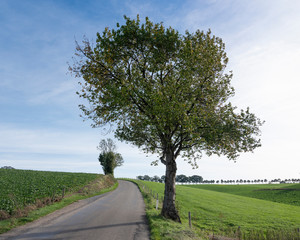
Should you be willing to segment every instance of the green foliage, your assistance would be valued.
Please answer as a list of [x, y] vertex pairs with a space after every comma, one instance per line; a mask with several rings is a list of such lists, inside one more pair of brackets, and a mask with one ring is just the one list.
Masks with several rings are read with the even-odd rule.
[[249, 185], [186, 185], [186, 187], [209, 190], [214, 191], [221, 192], [254, 198], [271, 201], [275, 202], [288, 204], [298, 206], [300, 206], [300, 184], [273, 184], [275, 185], [269, 184], [253, 184]]
[[62, 195], [63, 188], [66, 192], [64, 193], [77, 191], [85, 185], [98, 177], [98, 174], [72, 173], [38, 171], [24, 170], [4, 169], [0, 169], [0, 210], [3, 210], [11, 214], [18, 208], [22, 208], [27, 205], [35, 203], [37, 199], [47, 198], [51, 198], [56, 195]]
[[200, 157], [202, 151], [208, 154], [223, 154], [234, 160], [240, 152], [252, 151], [260, 145], [260, 140], [256, 139], [262, 122], [247, 109], [237, 113], [235, 108], [227, 100], [234, 95], [234, 91], [230, 84], [232, 73], [224, 73], [228, 60], [222, 39], [212, 35], [211, 31], [205, 32], [198, 30], [194, 33], [186, 32], [182, 35], [171, 27], [165, 28], [162, 23], [155, 24], [146, 18], [145, 23], [141, 23], [138, 15], [135, 21], [125, 16], [126, 24], [111, 30], [106, 27], [102, 34], [98, 33], [95, 48], [89, 41], [85, 39], [82, 46], [77, 45], [77, 52], [78, 60], [70, 70], [84, 80], [80, 83], [83, 89], [77, 94], [89, 102], [88, 106], [80, 105], [85, 116], [93, 121], [93, 126], [102, 126], [108, 124], [115, 123], [116, 129], [116, 137], [134, 144], [148, 152], [160, 154], [164, 164], [166, 155], [170, 150], [174, 158], [181, 154], [193, 164], [191, 160]]
[[194, 175], [189, 177], [189, 182], [195, 183], [199, 183], [203, 182], [203, 177], [198, 175]]
[[114, 166], [114, 162], [115, 156], [113, 152], [103, 152], [105, 153], [100, 153], [99, 157], [99, 161], [102, 166], [103, 170], [105, 175], [110, 174], [114, 175], [113, 174]]
[[124, 162], [122, 157], [121, 154], [115, 152], [116, 146], [114, 142], [110, 139], [106, 139], [108, 140], [101, 140], [98, 149], [102, 151], [101, 152], [98, 159], [100, 163], [101, 164], [105, 175], [109, 174], [113, 175], [114, 173], [114, 169], [117, 167], [122, 165], [123, 163]]
[[[192, 218], [193, 231], [197, 232], [199, 236], [208, 235], [212, 233], [219, 235], [236, 236], [238, 227], [240, 227], [241, 235], [243, 235], [243, 239], [294, 239], [287, 236], [298, 236], [296, 230], [300, 225], [300, 207], [279, 203], [231, 194], [209, 190], [184, 186], [177, 186], [176, 195], [182, 222], [184, 226], [188, 226], [188, 212], [191, 212]], [[164, 184], [144, 181], [136, 181], [140, 186], [141, 191], [147, 191], [142, 187], [143, 185], [160, 195], [159, 199], [163, 196], [164, 190]], [[240, 185], [236, 192], [247, 192], [249, 185]], [[153, 223], [156, 227], [156, 231], [165, 231], [158, 226], [162, 224], [160, 218], [156, 217], [158, 220], [157, 225]], [[271, 185], [262, 185], [261, 189], [266, 187]], [[152, 206], [150, 213], [155, 211]], [[216, 186], [214, 185], [200, 185], [203, 186]], [[152, 221], [157, 221], [153, 216]], [[256, 189], [261, 187], [257, 184]], [[226, 189], [227, 186], [220, 186]], [[291, 186], [284, 186], [285, 189]], [[256, 236], [265, 236], [259, 238]], [[160, 212], [156, 211], [157, 215]]]

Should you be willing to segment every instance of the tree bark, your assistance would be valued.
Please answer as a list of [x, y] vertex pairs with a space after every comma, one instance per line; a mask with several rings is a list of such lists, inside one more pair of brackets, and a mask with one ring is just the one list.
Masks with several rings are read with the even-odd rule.
[[172, 151], [168, 151], [167, 153], [166, 151], [166, 166], [165, 183], [165, 187], [164, 200], [161, 214], [165, 217], [181, 223], [181, 221], [177, 209], [176, 211], [175, 200], [175, 194], [176, 196], [175, 187], [175, 179], [176, 175], [177, 167], [174, 155]]

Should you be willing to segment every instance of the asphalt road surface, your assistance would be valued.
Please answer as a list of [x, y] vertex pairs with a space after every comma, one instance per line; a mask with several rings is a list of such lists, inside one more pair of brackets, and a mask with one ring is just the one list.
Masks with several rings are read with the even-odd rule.
[[119, 186], [115, 191], [91, 198], [79, 201], [38, 220], [15, 229], [1, 235], [0, 240], [9, 239], [27, 240], [39, 239], [94, 240], [145, 240], [150, 238], [149, 230], [145, 214], [145, 208], [142, 196], [135, 184], [125, 181], [119, 181]]

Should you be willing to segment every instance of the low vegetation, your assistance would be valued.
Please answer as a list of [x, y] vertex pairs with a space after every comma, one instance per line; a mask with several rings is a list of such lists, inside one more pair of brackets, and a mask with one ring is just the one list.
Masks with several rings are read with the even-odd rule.
[[[160, 203], [164, 190], [164, 184], [142, 181], [134, 181], [139, 185], [141, 190], [146, 196], [152, 200], [147, 199], [147, 211], [152, 233], [152, 239], [226, 239], [219, 236], [226, 236], [232, 239], [300, 239], [299, 231], [300, 223], [300, 207], [288, 203], [299, 200], [298, 195], [289, 195], [290, 201], [285, 201], [286, 197], [283, 193], [282, 203], [273, 202], [267, 197], [268, 193], [273, 194], [272, 190], [265, 190], [264, 196], [268, 200], [257, 199], [250, 197], [237, 195], [238, 191], [243, 192], [249, 192], [248, 185], [239, 186], [239, 190], [235, 188], [235, 194], [230, 193], [226, 193], [226, 190], [221, 191], [222, 187], [228, 186], [219, 186], [219, 191], [215, 191], [204, 189], [181, 186], [176, 186], [176, 204], [180, 214], [183, 224], [179, 225], [162, 218], [160, 215], [160, 209], [156, 210], [155, 199], [149, 195], [157, 197], [158, 193]], [[190, 229], [188, 215], [189, 211], [191, 214], [191, 222], [192, 226]], [[287, 185], [286, 188], [297, 188], [298, 185], [292, 187]], [[203, 187], [213, 185], [200, 185]], [[264, 185], [260, 189], [265, 189]], [[259, 188], [259, 184], [255, 186]], [[278, 189], [278, 193], [282, 192]]]
[[57, 197], [70, 192], [75, 192], [77, 191], [88, 183], [96, 179], [99, 175], [95, 174], [73, 173], [46, 172], [40, 171], [0, 169], [0, 210], [4, 211], [10, 215], [12, 215], [17, 209], [21, 209], [27, 205], [36, 203], [36, 201], [42, 199], [55, 200]]
[[[152, 192], [151, 188], [158, 190], [156, 187], [158, 183], [149, 182], [137, 180], [127, 179], [123, 179], [126, 180], [131, 181], [137, 184], [143, 196], [146, 207], [146, 213], [150, 227], [151, 240], [194, 240], [201, 239], [193, 230], [189, 229], [187, 225], [178, 223], [164, 217], [160, 215], [162, 207], [162, 203], [160, 198], [157, 211], [156, 209], [156, 200], [153, 196], [159, 192]], [[159, 198], [163, 197], [162, 196], [160, 191], [160, 193]], [[159, 183], [160, 187], [163, 185]]]
[[105, 175], [80, 173], [51, 172], [26, 170], [0, 169], [0, 233], [5, 232], [14, 227], [24, 224], [70, 204], [73, 202], [109, 191], [114, 190], [117, 186], [117, 181], [110, 175]]
[[268, 184], [234, 185], [184, 185], [187, 187], [214, 191], [232, 194], [237, 195], [254, 198], [275, 202], [288, 204], [298, 206], [300, 206], [300, 183], [296, 184]]

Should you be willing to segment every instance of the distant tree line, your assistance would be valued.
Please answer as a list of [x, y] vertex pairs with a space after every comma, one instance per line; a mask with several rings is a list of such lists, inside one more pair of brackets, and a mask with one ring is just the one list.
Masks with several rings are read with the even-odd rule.
[[[283, 180], [279, 178], [271, 180], [263, 179], [248, 180], [244, 179], [234, 180], [222, 180], [224, 179], [218, 180], [204, 180], [203, 177], [198, 175], [188, 176], [182, 174], [176, 176], [176, 182], [179, 183], [193, 183], [214, 184], [257, 184], [278, 183], [300, 183], [300, 179], [290, 178], [292, 179], [285, 179]], [[138, 176], [137, 175], [137, 179], [147, 181], [157, 182], [164, 183], [165, 179], [165, 175], [164, 175], [160, 177], [156, 175], [152, 177], [151, 177], [147, 175], [141, 176], [142, 175]]]
[[16, 169], [10, 166], [4, 166], [0, 168], [1, 169]]
[[[203, 181], [203, 177], [198, 175], [188, 176], [181, 174], [176, 176], [176, 182], [183, 183], [202, 183]], [[149, 175], [146, 175], [142, 176], [137, 176], [137, 179], [147, 181], [157, 182], [164, 183], [165, 181], [165, 175], [164, 175], [160, 177], [156, 175], [153, 177], [147, 176]]]

